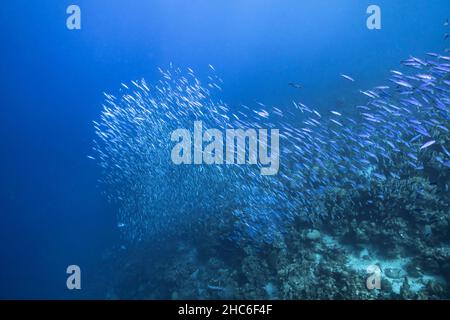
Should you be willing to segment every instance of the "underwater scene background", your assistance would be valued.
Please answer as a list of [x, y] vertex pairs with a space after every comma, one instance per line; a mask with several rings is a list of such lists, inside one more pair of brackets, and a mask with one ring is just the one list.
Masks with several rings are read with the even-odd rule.
[[[450, 138], [449, 109], [450, 101], [449, 0], [417, 1], [313, 0], [125, 1], [121, 0], [69, 1], [4, 1], [0, 14], [2, 49], [0, 64], [1, 197], [0, 206], [0, 299], [425, 299], [450, 299]], [[265, 146], [280, 160], [275, 175], [262, 175], [263, 164], [175, 164], [171, 157], [176, 141], [170, 137], [178, 129], [194, 130], [195, 122], [202, 122], [204, 129], [246, 129], [279, 131], [279, 152], [274, 149], [274, 136]], [[75, 265], [81, 270], [81, 288], [69, 288], [67, 267]], [[369, 29], [370, 5], [380, 8], [380, 28]], [[251, 151], [250, 138], [243, 151]]]

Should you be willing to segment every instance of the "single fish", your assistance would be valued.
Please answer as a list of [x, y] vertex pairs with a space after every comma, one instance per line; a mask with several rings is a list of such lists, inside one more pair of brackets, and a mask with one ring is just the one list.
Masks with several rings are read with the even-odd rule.
[[331, 111], [331, 113], [337, 116], [342, 116], [342, 114], [336, 111]]
[[348, 80], [352, 82], [355, 82], [355, 80], [351, 77], [347, 75], [343, 74], [341, 74], [341, 78], [342, 76], [343, 78]]
[[301, 89], [303, 86], [300, 84], [292, 82], [290, 82], [289, 85], [290, 86], [297, 89]]
[[429, 141], [420, 147], [420, 150], [422, 150], [429, 147], [437, 142], [434, 140], [430, 140], [432, 141]]

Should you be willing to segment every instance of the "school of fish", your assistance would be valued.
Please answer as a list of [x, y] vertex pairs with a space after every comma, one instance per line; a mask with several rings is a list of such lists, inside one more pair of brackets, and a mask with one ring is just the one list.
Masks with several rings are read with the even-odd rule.
[[[402, 68], [392, 71], [387, 83], [369, 90], [360, 90], [367, 103], [325, 112], [297, 101], [286, 107], [271, 107], [261, 103], [250, 106], [231, 107], [219, 99], [222, 81], [216, 74], [213, 66], [209, 66], [210, 74], [204, 83], [198, 79], [192, 69], [182, 70], [171, 65], [167, 70], [159, 70], [162, 78], [152, 86], [144, 80], [123, 84], [118, 97], [106, 93], [100, 120], [94, 122], [96, 137], [91, 158], [96, 160], [102, 169], [101, 184], [106, 196], [118, 206], [118, 225], [127, 239], [134, 241], [161, 239], [168, 235], [188, 231], [193, 224], [207, 223], [224, 224], [233, 220], [233, 229], [225, 235], [234, 241], [270, 242], [282, 235], [286, 227], [296, 219], [317, 223], [324, 219], [339, 219], [343, 217], [332, 216], [323, 203], [324, 196], [331, 190], [370, 189], [374, 185], [422, 174], [430, 162], [438, 171], [438, 176], [449, 177], [450, 163], [450, 55], [427, 52], [424, 58], [410, 57], [402, 62]], [[258, 166], [240, 165], [176, 165], [171, 162], [170, 153], [173, 146], [170, 135], [173, 130], [180, 128], [192, 128], [195, 120], [201, 120], [206, 128], [276, 128], [280, 130], [280, 170], [277, 176], [261, 176]], [[342, 78], [357, 87], [358, 80], [341, 73]], [[447, 192], [450, 181], [440, 181]]]

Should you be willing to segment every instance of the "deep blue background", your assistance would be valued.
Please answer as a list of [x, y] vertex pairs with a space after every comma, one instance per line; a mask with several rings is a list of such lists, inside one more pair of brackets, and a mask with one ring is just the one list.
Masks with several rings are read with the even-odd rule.
[[[223, 100], [231, 104], [262, 102], [287, 107], [294, 98], [320, 108], [343, 108], [359, 99], [358, 89], [366, 89], [383, 83], [391, 68], [396, 68], [401, 59], [428, 51], [440, 51], [445, 47], [443, 22], [450, 10], [449, 0], [379, 0], [375, 1], [355, 0], [190, 0], [131, 1], [117, 0], [4, 0], [0, 10], [0, 142], [0, 298], [67, 298], [104, 297], [95, 288], [95, 278], [104, 271], [97, 265], [103, 252], [117, 241], [115, 226], [115, 208], [108, 206], [96, 184], [99, 174], [94, 162], [87, 159], [94, 134], [92, 123], [99, 115], [104, 91], [116, 94], [120, 83], [144, 77], [149, 81], [156, 79], [158, 66], [165, 67], [171, 62], [180, 67], [189, 66], [203, 74], [211, 62], [224, 80]], [[81, 265], [83, 291], [69, 292], [65, 287], [65, 268], [70, 264]], [[366, 27], [366, 7], [374, 2], [382, 8], [382, 31], [369, 31]], [[66, 7], [71, 4], [80, 5], [82, 12], [82, 31], [66, 30]], [[339, 77], [340, 72], [352, 75], [358, 82], [354, 85]], [[286, 84], [292, 81], [302, 83], [305, 89], [295, 90]]]

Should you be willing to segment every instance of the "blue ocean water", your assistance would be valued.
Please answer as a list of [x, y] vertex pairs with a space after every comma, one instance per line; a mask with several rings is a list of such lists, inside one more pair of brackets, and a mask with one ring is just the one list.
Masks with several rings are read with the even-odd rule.
[[[88, 158], [95, 136], [92, 121], [99, 117], [104, 99], [103, 92], [117, 92], [122, 82], [144, 78], [148, 83], [160, 79], [157, 67], [166, 68], [172, 63], [181, 68], [191, 67], [200, 77], [207, 74], [210, 63], [223, 80], [221, 99], [233, 106], [261, 101], [268, 105], [287, 106], [297, 99], [322, 111], [337, 105], [343, 108], [363, 101], [362, 94], [338, 75], [345, 72], [357, 80], [359, 89], [382, 85], [389, 76], [389, 70], [396, 68], [403, 59], [426, 52], [442, 52], [446, 47], [443, 24], [449, 14], [449, 3], [445, 0], [375, 1], [382, 9], [382, 29], [374, 31], [366, 28], [366, 9], [373, 1], [348, 0], [262, 1], [252, 0], [188, 1], [137, 1], [109, 0], [81, 1], [18, 0], [4, 2], [0, 11], [0, 29], [2, 48], [0, 63], [0, 128], [2, 135], [0, 222], [0, 298], [75, 298], [104, 298], [105, 294], [96, 281], [99, 275], [106, 272], [101, 268], [100, 259], [107, 249], [122, 243], [117, 228], [117, 207], [107, 202], [97, 182], [101, 174], [97, 165]], [[68, 291], [66, 287], [66, 266], [78, 264], [83, 272], [83, 290]], [[75, 3], [82, 9], [82, 30], [67, 30], [66, 25], [66, 7]], [[298, 91], [289, 86], [290, 82], [301, 83], [303, 88]]]

